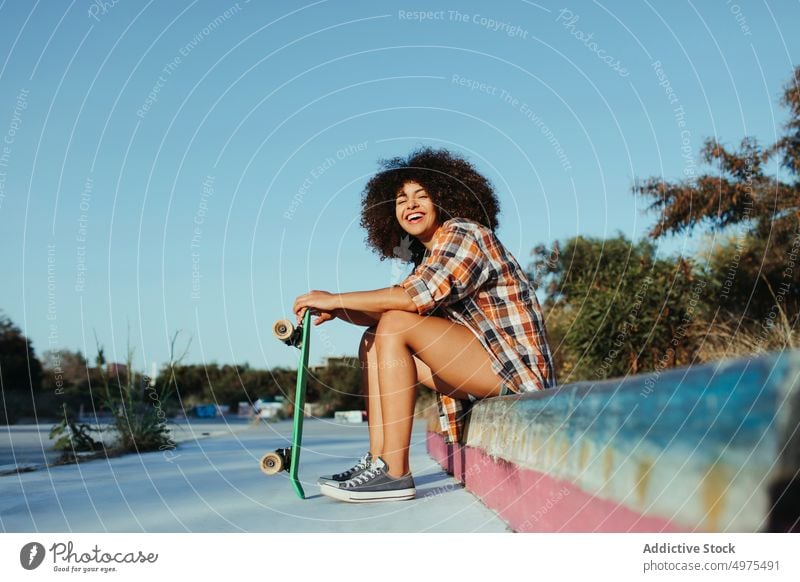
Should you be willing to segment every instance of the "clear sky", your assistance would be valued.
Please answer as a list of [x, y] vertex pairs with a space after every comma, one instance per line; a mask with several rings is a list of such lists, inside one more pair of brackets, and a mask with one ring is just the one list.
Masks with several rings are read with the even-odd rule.
[[[777, 103], [794, 66], [800, 63], [799, 2], [666, 1], [482, 2], [269, 2], [89, 0], [43, 1], [3, 0], [0, 7], [0, 245], [4, 267], [0, 285], [0, 307], [33, 341], [37, 354], [52, 348], [79, 349], [94, 358], [96, 333], [111, 359], [123, 360], [128, 330], [141, 369], [166, 360], [171, 333], [192, 339], [188, 362], [248, 363], [257, 367], [295, 364], [297, 353], [271, 338], [272, 321], [289, 313], [294, 296], [310, 289], [345, 291], [385, 287], [399, 281], [409, 269], [378, 260], [365, 246], [359, 220], [360, 192], [381, 158], [403, 155], [419, 145], [443, 146], [467, 156], [497, 187], [502, 211], [499, 237], [525, 266], [532, 246], [577, 235], [642, 237], [655, 220], [630, 193], [634, 179], [655, 176], [677, 179], [705, 169], [696, 156], [707, 136], [733, 146], [746, 134], [766, 143], [775, 139], [788, 115]], [[312, 360], [355, 352], [360, 331], [337, 320], [314, 330]], [[692, 240], [667, 240], [664, 253], [692, 247]]]

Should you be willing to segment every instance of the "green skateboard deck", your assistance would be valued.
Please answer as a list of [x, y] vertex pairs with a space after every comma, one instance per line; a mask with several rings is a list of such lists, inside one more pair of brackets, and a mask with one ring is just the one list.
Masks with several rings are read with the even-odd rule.
[[310, 347], [310, 310], [306, 310], [302, 323], [296, 327], [287, 320], [278, 320], [273, 327], [273, 332], [276, 337], [288, 345], [299, 348], [301, 352], [298, 366], [293, 419], [292, 442], [290, 448], [278, 449], [263, 456], [261, 460], [261, 470], [268, 475], [274, 475], [284, 470], [289, 472], [290, 481], [296, 493], [302, 500], [306, 498], [298, 475], [303, 429], [303, 425], [308, 369], [308, 363]]

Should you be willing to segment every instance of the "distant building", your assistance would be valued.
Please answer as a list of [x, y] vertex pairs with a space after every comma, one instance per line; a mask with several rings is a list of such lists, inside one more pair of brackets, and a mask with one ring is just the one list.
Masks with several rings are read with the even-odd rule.
[[317, 372], [326, 368], [334, 366], [358, 367], [360, 366], [359, 359], [354, 356], [336, 356], [334, 357], [329, 357], [325, 358], [322, 365], [316, 366], [310, 366], [309, 369], [313, 372]]
[[127, 376], [128, 370], [126, 364], [114, 363], [108, 363], [107, 366], [107, 372], [106, 372], [108, 376], [118, 376], [116, 375]]

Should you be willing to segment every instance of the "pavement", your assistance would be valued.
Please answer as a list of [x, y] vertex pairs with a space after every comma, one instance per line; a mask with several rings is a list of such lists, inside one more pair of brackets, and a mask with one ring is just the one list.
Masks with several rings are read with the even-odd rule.
[[[33, 470], [43, 468], [56, 462], [62, 453], [53, 449], [54, 440], [49, 439], [49, 433], [56, 421], [51, 421], [38, 424], [18, 424], [0, 427], [0, 475], [19, 470]], [[184, 418], [168, 421], [172, 439], [176, 444], [207, 437], [228, 434], [246, 426], [249, 421], [235, 417], [206, 419]], [[90, 433], [95, 440], [109, 444], [114, 440], [112, 431], [103, 431]], [[92, 422], [91, 417], [80, 420], [105, 429], [109, 426], [107, 422]]]
[[302, 500], [295, 496], [286, 472], [269, 478], [258, 469], [262, 454], [290, 444], [291, 421], [254, 424], [239, 419], [211, 421], [191, 421], [173, 427], [176, 449], [85, 461], [74, 465], [44, 466], [42, 432], [46, 438], [49, 427], [34, 430], [29, 427], [9, 427], [7, 441], [32, 444], [33, 453], [20, 447], [20, 455], [42, 460], [38, 470], [0, 476], [0, 532], [505, 532], [510, 531], [501, 519], [446, 474], [426, 453], [424, 422], [416, 422], [411, 445], [411, 465], [417, 488], [417, 500], [363, 504], [342, 503], [319, 494], [317, 476], [347, 469], [367, 449], [367, 424], [339, 424], [330, 419], [306, 419], [300, 474], [308, 499]]

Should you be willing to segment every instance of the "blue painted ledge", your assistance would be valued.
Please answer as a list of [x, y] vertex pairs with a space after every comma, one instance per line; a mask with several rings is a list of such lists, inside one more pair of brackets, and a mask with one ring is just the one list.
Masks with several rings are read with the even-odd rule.
[[[683, 531], [797, 531], [800, 517], [800, 494], [799, 487], [800, 455], [800, 350], [663, 371], [600, 382], [578, 382], [544, 392], [484, 400], [473, 407], [465, 438], [465, 449], [510, 467], [560, 483], [567, 483], [587, 499], [600, 500]], [[469, 489], [470, 467], [465, 466], [461, 477]]]

